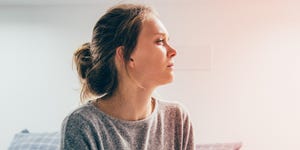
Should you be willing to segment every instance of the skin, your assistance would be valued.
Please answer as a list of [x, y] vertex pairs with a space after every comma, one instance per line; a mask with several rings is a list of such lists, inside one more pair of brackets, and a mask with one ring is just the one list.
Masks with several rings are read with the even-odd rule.
[[[176, 50], [170, 46], [168, 41], [169, 37], [167, 30], [159, 19], [153, 15], [148, 15], [148, 16], [142, 25], [142, 29], [138, 37], [137, 45], [132, 55], [129, 63], [125, 64], [123, 58], [123, 47], [118, 47], [116, 50], [115, 60], [118, 72], [119, 85], [116, 91], [112, 96], [97, 102], [97, 107], [106, 113], [116, 118], [124, 120], [132, 121], [144, 119], [151, 114], [155, 105], [152, 100], [151, 96], [154, 90], [159, 86], [172, 82], [173, 78], [173, 59], [176, 54]], [[126, 65], [127, 65], [128, 74], [126, 70]]]

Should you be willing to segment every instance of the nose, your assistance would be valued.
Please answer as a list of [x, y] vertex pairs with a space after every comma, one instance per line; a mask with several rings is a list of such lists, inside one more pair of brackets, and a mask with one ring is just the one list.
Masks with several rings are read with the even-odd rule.
[[177, 52], [177, 50], [170, 46], [168, 46], [167, 56], [170, 58], [171, 58], [175, 56], [176, 56]]

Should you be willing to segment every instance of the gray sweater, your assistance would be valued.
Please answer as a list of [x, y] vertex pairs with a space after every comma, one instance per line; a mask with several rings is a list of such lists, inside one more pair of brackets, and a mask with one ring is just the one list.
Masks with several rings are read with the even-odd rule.
[[190, 119], [186, 110], [178, 103], [156, 100], [156, 104], [153, 113], [145, 119], [137, 121], [126, 121], [115, 118], [104, 113], [91, 102], [84, 105], [74, 111], [63, 120], [62, 128], [61, 149], [68, 150], [194, 150], [194, 145], [193, 128]]

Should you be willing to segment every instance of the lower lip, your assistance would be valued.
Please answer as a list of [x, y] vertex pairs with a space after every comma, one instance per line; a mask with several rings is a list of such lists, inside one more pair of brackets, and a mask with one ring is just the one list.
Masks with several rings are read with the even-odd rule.
[[168, 68], [173, 69], [175, 67], [173, 66], [168, 66]]

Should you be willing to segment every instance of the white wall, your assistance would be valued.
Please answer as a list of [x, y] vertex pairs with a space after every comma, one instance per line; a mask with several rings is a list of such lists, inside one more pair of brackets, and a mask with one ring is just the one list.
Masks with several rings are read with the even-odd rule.
[[[230, 142], [242, 141], [244, 150], [264, 150], [300, 149], [300, 128], [300, 119], [299, 115], [300, 97], [300, 58], [300, 41], [300, 4], [296, 1], [280, 1], [256, 0], [252, 1], [190, 0], [176, 0], [172, 1], [150, 1], [161, 14], [162, 20], [171, 34], [171, 40], [178, 51], [177, 62], [176, 79], [174, 83], [159, 88], [158, 92], [164, 99], [179, 100], [189, 109], [195, 126], [196, 142], [201, 143]], [[1, 121], [0, 130], [0, 149], [6, 148], [15, 133], [25, 128], [34, 132], [57, 131], [64, 116], [78, 105], [79, 99], [77, 76], [72, 69], [71, 59], [74, 49], [84, 42], [89, 40], [94, 23], [107, 7], [116, 2], [107, 0], [97, 5], [52, 5], [0, 6], [0, 39], [1, 43], [0, 58], [1, 75], [0, 82], [1, 97], [0, 114]]]
[[97, 19], [103, 11], [102, 7], [108, 7], [108, 3], [97, 8], [96, 6], [12, 6], [0, 7], [0, 42], [1, 40], [0, 61], [1, 74], [0, 83], [0, 97], [1, 101], [0, 110], [1, 123], [0, 128], [0, 149], [6, 149], [14, 134], [26, 128], [33, 132], [46, 132], [59, 131], [61, 122], [65, 115], [79, 105], [79, 86], [76, 73], [72, 70], [72, 55], [75, 49], [83, 43], [89, 40], [93, 26]]

